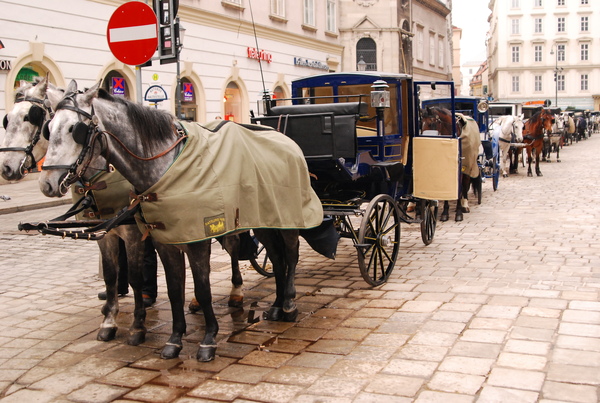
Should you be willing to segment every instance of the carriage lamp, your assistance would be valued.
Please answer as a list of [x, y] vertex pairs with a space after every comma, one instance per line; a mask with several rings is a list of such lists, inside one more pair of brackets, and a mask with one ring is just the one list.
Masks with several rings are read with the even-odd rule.
[[390, 93], [387, 89], [389, 88], [388, 83], [382, 80], [376, 80], [371, 87], [372, 88], [371, 95], [371, 106], [375, 108], [390, 108]]
[[[376, 109], [377, 123], [377, 137], [383, 137], [385, 133], [384, 120], [384, 109], [390, 107], [390, 93], [388, 89], [389, 87], [386, 81], [378, 80], [372, 84], [371, 99], [371, 106]], [[379, 145], [379, 154], [382, 158], [384, 157], [385, 147], [384, 148], [383, 140]]]

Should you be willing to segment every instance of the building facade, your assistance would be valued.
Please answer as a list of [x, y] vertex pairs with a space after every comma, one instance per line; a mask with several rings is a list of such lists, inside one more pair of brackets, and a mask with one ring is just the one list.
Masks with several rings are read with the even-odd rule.
[[492, 12], [490, 20], [490, 37], [488, 41], [488, 50], [489, 92], [495, 100], [506, 102], [522, 102], [542, 100], [550, 100], [553, 107], [596, 110], [600, 109], [600, 53], [592, 50], [598, 48], [600, 35], [600, 9], [596, 0], [490, 0], [489, 7]]
[[[181, 117], [202, 122], [220, 117], [240, 122], [250, 122], [250, 110], [255, 109], [264, 91], [272, 93], [278, 98], [289, 97], [292, 79], [326, 71], [337, 71], [341, 66], [342, 52], [338, 28], [338, 0], [272, 1], [230, 0], [214, 1], [180, 0], [178, 14], [181, 26], [185, 28], [179, 60], [181, 84]], [[29, 0], [25, 2], [13, 0], [0, 0], [0, 39], [4, 45], [0, 50], [0, 116], [12, 107], [15, 87], [35, 76], [48, 76], [52, 83], [64, 88], [74, 78], [82, 89], [102, 80], [104, 88], [114, 94], [149, 105], [144, 96], [149, 87], [158, 86], [163, 87], [168, 99], [157, 103], [155, 107], [175, 112], [177, 93], [177, 63], [161, 64], [156, 59], [151, 66], [139, 68], [122, 63], [112, 54], [107, 43], [107, 25], [112, 13], [127, 0]]]

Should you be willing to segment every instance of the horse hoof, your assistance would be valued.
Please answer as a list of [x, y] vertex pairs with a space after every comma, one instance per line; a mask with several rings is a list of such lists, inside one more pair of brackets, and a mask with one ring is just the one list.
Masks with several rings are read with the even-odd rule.
[[170, 359], [177, 358], [182, 349], [183, 346], [177, 344], [167, 343], [164, 347], [161, 352], [161, 358], [164, 359]]
[[544, 175], [540, 172], [539, 172], [535, 174], [539, 177], [540, 177]]
[[117, 329], [117, 327], [108, 327], [106, 328], [101, 328], [98, 333], [97, 336], [97, 340], [100, 341], [110, 341], [114, 339], [116, 335]]
[[238, 308], [242, 308], [243, 306], [243, 297], [230, 297], [228, 301], [228, 305], [229, 307]]
[[217, 347], [215, 346], [205, 346], [201, 345], [198, 350], [196, 358], [197, 358], [197, 361], [204, 362], [208, 362], [214, 360], [216, 352]]
[[297, 319], [299, 313], [298, 309], [295, 309], [289, 312], [283, 312], [283, 316], [282, 321], [287, 322], [295, 322]]
[[457, 214], [455, 217], [455, 221], [458, 222], [459, 222], [463, 221], [463, 215], [461, 214]]
[[533, 176], [532, 173], [528, 173], [527, 175], [528, 177], [532, 177]]
[[561, 160], [559, 159], [557, 159], [557, 162], [561, 162]]
[[201, 307], [199, 303], [194, 296], [191, 301], [188, 307], [188, 308], [191, 313], [195, 313], [201, 310]]
[[145, 342], [145, 338], [146, 332], [142, 331], [137, 331], [139, 332], [131, 333], [129, 337], [127, 343], [128, 345], [137, 346]]
[[462, 213], [470, 213], [470, 208], [466, 207], [461, 207]]
[[448, 214], [442, 214], [440, 217], [440, 221], [443, 222], [448, 221], [449, 217]]
[[269, 310], [268, 312], [264, 312], [262, 317], [266, 320], [273, 321], [281, 321], [283, 316], [283, 309], [280, 307], [274, 307], [272, 306]]

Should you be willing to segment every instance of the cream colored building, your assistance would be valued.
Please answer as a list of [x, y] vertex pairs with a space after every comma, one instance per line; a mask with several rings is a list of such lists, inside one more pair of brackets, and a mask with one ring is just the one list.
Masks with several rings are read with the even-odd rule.
[[[581, 109], [600, 110], [600, 52], [597, 51], [600, 43], [600, 9], [598, 0], [490, 0], [489, 7], [492, 12], [490, 19], [490, 35], [488, 49], [489, 92], [493, 94], [494, 99], [503, 102], [523, 102], [535, 100], [551, 100], [553, 106], [557, 106], [563, 109], [570, 107]], [[556, 72], [557, 80], [553, 79]]]
[[[178, 15], [185, 32], [180, 58], [182, 117], [202, 122], [220, 117], [249, 123], [251, 110], [255, 110], [263, 91], [274, 93], [279, 98], [289, 96], [291, 81], [299, 77], [340, 69], [342, 56], [338, 27], [338, 0], [269, 1], [229, 0], [180, 0]], [[141, 100], [150, 86], [162, 86], [168, 99], [158, 103], [157, 107], [175, 112], [177, 80], [177, 63], [163, 64], [155, 60], [151, 66], [138, 69], [118, 61], [107, 46], [107, 25], [112, 13], [127, 0], [28, 0], [24, 2], [0, 0], [0, 38], [4, 46], [0, 53], [0, 116], [12, 106], [14, 90], [21, 80], [34, 75], [48, 75], [54, 84], [64, 87], [74, 78], [82, 89], [102, 80], [105, 88], [110, 91], [120, 90], [121, 95], [133, 100]]]

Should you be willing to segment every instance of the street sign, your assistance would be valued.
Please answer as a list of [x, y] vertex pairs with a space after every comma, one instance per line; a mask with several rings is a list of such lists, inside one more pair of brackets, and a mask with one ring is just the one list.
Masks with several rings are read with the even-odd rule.
[[163, 87], [162, 87], [158, 85], [153, 85], [148, 88], [145, 94], [144, 98], [146, 101], [155, 102], [160, 102], [168, 99], [167, 94]]
[[108, 23], [107, 30], [107, 39], [109, 47], [114, 56], [120, 61], [129, 65], [139, 65], [145, 63], [151, 59], [158, 46], [158, 39], [157, 18], [152, 8], [144, 3], [136, 1], [132, 1], [119, 6], [112, 15]]

